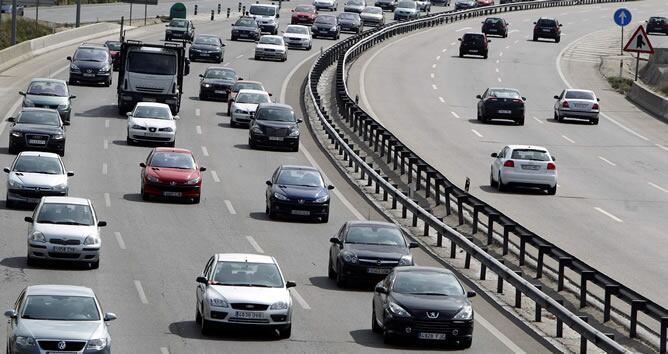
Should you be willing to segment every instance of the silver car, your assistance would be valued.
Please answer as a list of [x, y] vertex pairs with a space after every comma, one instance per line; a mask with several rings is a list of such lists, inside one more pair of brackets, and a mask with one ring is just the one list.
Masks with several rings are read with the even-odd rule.
[[23, 107], [32, 107], [57, 109], [64, 124], [69, 126], [71, 115], [71, 100], [77, 98], [70, 93], [67, 83], [63, 80], [40, 78], [33, 78], [26, 91], [20, 91], [19, 94], [24, 96], [23, 103]]
[[4, 168], [4, 172], [8, 173], [6, 201], [6, 206], [11, 208], [18, 202], [38, 204], [42, 196], [67, 196], [69, 191], [68, 184], [68, 177], [73, 176], [75, 173], [66, 170], [62, 161], [58, 154], [46, 152], [24, 151], [19, 154], [14, 160], [11, 166]]
[[93, 291], [86, 287], [66, 285], [33, 285], [26, 288], [22, 291], [15, 303], [15, 307], [4, 312], [8, 318], [7, 353], [41, 353], [82, 353], [91, 354], [111, 353], [111, 337], [107, 329], [107, 323], [118, 317], [112, 313], [103, 313], [100, 304]]
[[367, 5], [367, 4], [366, 0], [348, 0], [344, 5], [344, 12], [361, 13]]
[[402, 0], [397, 3], [397, 6], [394, 11], [394, 20], [408, 20], [417, 19], [419, 10], [418, 11], [418, 6], [416, 1], [410, 0]]
[[360, 18], [362, 19], [364, 26], [376, 26], [380, 25], [381, 26], [385, 24], [385, 22], [382, 8], [375, 6], [368, 6], [360, 13]]
[[589, 90], [571, 89], [566, 89], [560, 94], [553, 97], [557, 100], [554, 106], [554, 120], [561, 122], [565, 118], [574, 118], [587, 120], [594, 125], [598, 124], [600, 109], [599, 103], [600, 99], [596, 97], [595, 93]]
[[25, 217], [25, 221], [30, 223], [27, 238], [27, 265], [34, 265], [37, 261], [42, 260], [77, 262], [84, 262], [90, 264], [91, 268], [95, 269], [99, 268], [101, 241], [99, 228], [107, 225], [106, 221], [98, 221], [94, 208], [88, 199], [69, 197], [43, 197], [33, 213], [33, 217]]

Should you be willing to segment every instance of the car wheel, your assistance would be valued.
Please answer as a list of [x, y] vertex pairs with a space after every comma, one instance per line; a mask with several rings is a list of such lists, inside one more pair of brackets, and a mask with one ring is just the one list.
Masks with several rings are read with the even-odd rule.
[[197, 324], [201, 324], [202, 317], [198, 307], [196, 307], [196, 312], [195, 321]]
[[464, 54], [461, 50], [459, 53], [459, 57], [462, 58]]
[[63, 149], [58, 151], [58, 155], [62, 157], [66, 156], [65, 155], [65, 150], [63, 147]]
[[382, 328], [378, 325], [375, 310], [375, 305], [372, 301], [372, 331], [376, 333], [380, 333], [382, 332]]
[[260, 60], [260, 57], [256, 55], [254, 56], [254, 60]]
[[331, 255], [328, 264], [328, 278], [332, 280], [336, 279], [336, 273], [333, 268], [331, 259]]
[[200, 325], [202, 335], [207, 336], [209, 336], [211, 333], [211, 326], [212, 326], [211, 322], [202, 317], [202, 319]]
[[171, 147], [175, 147], [175, 140], [172, 141], [167, 143], [166, 142], [166, 146]]
[[275, 219], [277, 215], [276, 213], [277, 212], [273, 210], [271, 203], [269, 203], [268, 206], [268, 215], [270, 219]]
[[555, 121], [559, 122], [561, 119], [557, 112], [555, 110], [554, 115], [553, 117]]
[[533, 37], [533, 41], [538, 41], [538, 37], [534, 35]]
[[385, 330], [384, 332], [383, 330], [384, 342], [386, 344], [392, 344], [395, 342], [395, 338], [393, 336], [389, 331]]
[[198, 204], [200, 203], [200, 199], [201, 197], [200, 196], [192, 198], [192, 203], [194, 204]]
[[105, 82], [105, 86], [108, 87], [110, 87], [112, 83], [112, 79], [111, 78], [109, 79]]
[[591, 124], [596, 125], [598, 125], [599, 119], [593, 119], [589, 122], [591, 122]]
[[496, 185], [496, 183], [493, 178], [493, 173], [494, 172], [490, 171], [490, 182], [489, 182], [491, 187], [495, 187]]
[[468, 339], [459, 340], [458, 347], [460, 349], [467, 349], [471, 347], [472, 343], [472, 338], [468, 338]]
[[342, 273], [343, 273], [339, 268], [336, 273], [336, 285], [341, 288], [345, 287], [347, 284], [347, 280]]
[[553, 187], [551, 187], [547, 189], [547, 193], [550, 195], [555, 195], [557, 190], [557, 186], [556, 185]]
[[521, 119], [517, 121], [517, 124], [521, 126], [523, 126], [525, 121], [524, 117], [521, 118]]
[[236, 122], [234, 120], [230, 119], [230, 127], [235, 128], [238, 126]]
[[291, 151], [294, 152], [298, 152], [299, 150], [299, 145], [298, 143], [293, 147], [291, 147]]
[[143, 201], [148, 201], [150, 197], [150, 195], [144, 191], [144, 190], [143, 186], [140, 193]]
[[100, 261], [98, 260], [99, 261], [91, 262], [90, 264], [90, 268], [93, 269], [98, 269], [99, 267], [99, 265]]
[[560, 41], [560, 37], [557, 37], [555, 40], [556, 43], [559, 43]]
[[198, 99], [201, 101], [205, 100], [205, 95], [204, 97], [203, 93], [200, 92], [198, 95]]
[[282, 329], [279, 330], [279, 337], [282, 339], [286, 339], [290, 338], [291, 334], [291, 324], [288, 325]]
[[484, 59], [487, 59], [488, 58], [488, 54], [486, 52], [483, 56]]
[[497, 180], [497, 189], [499, 192], [503, 192], [506, 189], [504, 183], [502, 181], [501, 177], [500, 172], [499, 172]]
[[237, 41], [237, 37], [233, 36], [231, 37], [231, 41]]
[[249, 138], [248, 143], [249, 147], [252, 149], [256, 149], [257, 147], [255, 141], [253, 139]]

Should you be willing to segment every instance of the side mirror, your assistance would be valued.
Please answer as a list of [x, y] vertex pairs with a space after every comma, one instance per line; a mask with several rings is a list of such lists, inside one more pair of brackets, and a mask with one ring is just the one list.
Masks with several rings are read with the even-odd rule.
[[199, 283], [204, 284], [208, 284], [208, 279], [207, 281], [206, 277], [202, 276], [198, 276], [196, 279], [196, 282]]
[[245, 78], [240, 77], [236, 80], [241, 81], [245, 80], [243, 79]]
[[297, 119], [297, 121], [296, 121], [298, 124], [303, 122], [303, 120], [301, 119]]
[[165, 27], [169, 27], [169, 24], [166, 24]]
[[71, 177], [75, 175], [76, 174], [72, 171], [68, 171], [67, 174], [68, 177]]
[[409, 248], [419, 248], [419, 244], [416, 242], [410, 242], [409, 244]]
[[482, 96], [480, 95], [476, 95], [477, 100], [478, 99], [482, 99]]
[[8, 310], [7, 309], [4, 313], [5, 316], [9, 318], [16, 318], [17, 316], [17, 314], [16, 310], [12, 309]]
[[458, 41], [462, 41], [462, 38], [458, 38]]
[[19, 95], [24, 96], [27, 94], [23, 91], [19, 91]]
[[291, 12], [294, 12], [294, 9], [292, 9]]
[[204, 172], [202, 171], [206, 171], [206, 167], [201, 167], [200, 166], [199, 171]]
[[537, 22], [533, 22], [533, 24], [537, 24]]
[[176, 115], [172, 117], [174, 118], [172, 119], [176, 120], [180, 120], [180, 116]]
[[387, 294], [388, 292], [386, 288], [382, 286], [376, 286], [375, 288], [375, 292], [382, 294]]
[[555, 99], [559, 99], [559, 95], [554, 95], [553, 98]]
[[132, 112], [127, 112], [126, 115], [127, 117], [131, 117], [132, 116]]
[[142, 162], [138, 165], [141, 167], [146, 168], [146, 164]]
[[477, 295], [475, 291], [467, 291], [467, 298], [475, 297]]
[[499, 155], [495, 152], [496, 153], [491, 153], [491, 155], [490, 156], [494, 158], [497, 158], [498, 156]]
[[105, 221], [98, 221], [98, 222], [97, 226], [99, 227], [103, 227], [107, 226], [107, 222]]
[[221, 44], [222, 47], [226, 47], [226, 44], [225, 43], [221, 43]]
[[204, 78], [204, 75], [202, 74], [197, 75], [201, 78]]
[[286, 284], [286, 288], [289, 288], [296, 287], [297, 284], [293, 281], [287, 281]]
[[117, 319], [117, 315], [113, 313], [105, 313], [104, 316], [104, 321], [107, 322], [112, 321], [116, 319]]
[[71, 61], [72, 61], [72, 57], [71, 56], [67, 56], [66, 59], [66, 60]]
[[280, 14], [277, 13], [276, 16], [276, 18], [280, 18]]
[[490, 43], [492, 41], [488, 39], [487, 42]]
[[33, 218], [30, 216], [26, 216], [25, 218], [24, 216], [24, 221], [27, 222], [31, 223], [33, 222]]
[[330, 243], [339, 244], [341, 244], [341, 241], [336, 237], [332, 237], [329, 239]]
[[332, 185], [328, 185], [327, 188], [328, 190], [332, 190], [336, 188]]
[[5, 173], [9, 173], [10, 171], [11, 170], [7, 167], [3, 168], [3, 170]]
[[521, 97], [523, 101], [526, 101], [527, 100], [526, 97]]
[[268, 93], [268, 96], [272, 97], [274, 95], [272, 93]]
[[15, 118], [14, 117], [10, 117], [6, 119], [8, 120], [6, 121], [11, 122], [15, 122]]
[[76, 95], [72, 95], [68, 98], [71, 99], [75, 99], [78, 97]]
[[553, 154], [551, 157], [552, 157], [552, 161], [555, 161], [556, 163], [556, 158]]
[[268, 180], [265, 182], [267, 186], [271, 186], [274, 184], [270, 181]]
[[600, 102], [600, 98], [595, 99], [599, 102]]
[[562, 27], [562, 24], [557, 25], [560, 27]]

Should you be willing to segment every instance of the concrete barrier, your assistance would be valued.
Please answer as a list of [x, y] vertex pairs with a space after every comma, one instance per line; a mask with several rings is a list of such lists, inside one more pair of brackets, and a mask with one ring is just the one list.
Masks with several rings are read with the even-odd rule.
[[639, 107], [656, 116], [664, 121], [668, 122], [668, 98], [661, 96], [646, 86], [635, 81], [632, 85], [631, 89], [627, 95], [628, 98]]

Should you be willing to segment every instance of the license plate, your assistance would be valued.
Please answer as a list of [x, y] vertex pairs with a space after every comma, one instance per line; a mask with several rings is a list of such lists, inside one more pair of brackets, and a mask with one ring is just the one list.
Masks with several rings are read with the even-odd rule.
[[470, 50], [471, 53], [478, 53], [478, 50]]
[[282, 141], [285, 139], [282, 137], [278, 137], [270, 136], [269, 139], [271, 141]]
[[549, 32], [552, 30], [548, 29], [542, 29], [543, 32]]
[[156, 137], [160, 135], [157, 133], [146, 132], [145, 134], [144, 132], [144, 136], [149, 137]]
[[586, 108], [589, 106], [586, 104], [574, 104], [574, 107], [579, 108]]
[[39, 140], [29, 139], [29, 144], [38, 145], [45, 145], [46, 143], [46, 141], [44, 140]]
[[209, 55], [210, 54], [200, 53], [200, 56], [204, 57], [208, 57]]
[[537, 170], [541, 167], [537, 165], [522, 165], [522, 169], [527, 170]]
[[214, 93], [219, 94], [223, 94], [226, 92], [223, 90], [214, 90]]
[[238, 35], [241, 37], [248, 37], [248, 34], [242, 33]]
[[370, 274], [389, 274], [391, 270], [390, 268], [368, 268], [367, 272]]
[[88, 73], [84, 73], [83, 76], [86, 77], [94, 77], [95, 75], [96, 74]]
[[498, 30], [496, 29], [489, 29], [490, 32], [495, 32]]
[[170, 197], [181, 197], [182, 195], [182, 193], [181, 192], [165, 191], [164, 193], [163, 191], [163, 196]]
[[419, 333], [418, 337], [421, 339], [432, 340], [444, 340], [446, 339], [446, 335], [443, 333]]
[[240, 311], [236, 311], [236, 316], [237, 318], [250, 319], [264, 319], [264, 314], [261, 312], [252, 312]]
[[292, 209], [291, 214], [296, 215], [306, 216], [310, 215], [310, 212], [306, 210], [293, 210]]
[[77, 251], [78, 250], [74, 247], [58, 246], [54, 246], [53, 248], [55, 252], [66, 253], [76, 253]]
[[510, 114], [513, 112], [510, 110], [498, 110], [498, 113], [501, 114]]

